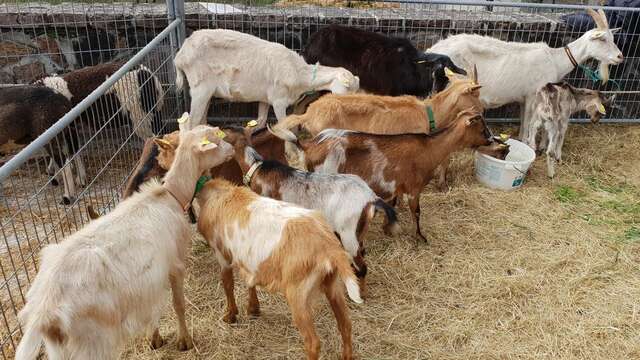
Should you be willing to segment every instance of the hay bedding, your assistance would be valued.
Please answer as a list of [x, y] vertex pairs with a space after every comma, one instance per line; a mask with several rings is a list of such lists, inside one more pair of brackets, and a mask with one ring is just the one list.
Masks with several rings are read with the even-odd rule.
[[[640, 359], [640, 274], [640, 126], [570, 126], [564, 151], [564, 161], [555, 180], [547, 179], [544, 158], [536, 161], [525, 187], [511, 194], [482, 188], [473, 178], [471, 153], [464, 153], [455, 158], [451, 191], [442, 194], [429, 187], [422, 195], [422, 224], [432, 244], [419, 243], [414, 237], [409, 215], [404, 207], [399, 211], [404, 232], [397, 238], [386, 237], [381, 231], [381, 220], [377, 217], [367, 239], [369, 271], [369, 297], [361, 307], [350, 303], [355, 355], [363, 359]], [[281, 296], [260, 292], [262, 316], [252, 320], [242, 313], [246, 307], [245, 285], [237, 278], [236, 295], [241, 311], [238, 324], [230, 326], [221, 321], [225, 307], [224, 293], [219, 280], [219, 268], [210, 251], [194, 233], [194, 246], [189, 261], [186, 287], [188, 323], [196, 344], [195, 350], [183, 353], [175, 350], [175, 320], [169, 307], [160, 329], [169, 343], [159, 350], [150, 350], [146, 341], [140, 339], [128, 347], [122, 358], [133, 359], [295, 359], [304, 357], [301, 338], [292, 323], [286, 303]], [[325, 300], [316, 305], [316, 322], [322, 343], [322, 359], [339, 358], [340, 342], [334, 319]]]
[[[640, 359], [640, 270], [640, 126], [570, 126], [564, 151], [564, 163], [559, 166], [556, 180], [546, 179], [544, 158], [537, 160], [524, 188], [514, 193], [504, 193], [483, 188], [473, 179], [471, 153], [463, 153], [456, 157], [452, 169], [452, 189], [441, 194], [430, 187], [422, 193], [422, 225], [432, 244], [428, 245], [415, 240], [409, 214], [403, 206], [399, 213], [404, 232], [396, 238], [386, 237], [381, 230], [381, 219], [377, 217], [367, 237], [369, 297], [363, 306], [350, 303], [355, 355], [363, 359]], [[259, 319], [250, 319], [243, 312], [246, 307], [246, 287], [236, 278], [236, 296], [241, 312], [238, 324], [230, 326], [221, 321], [225, 307], [224, 293], [219, 280], [219, 268], [210, 249], [204, 245], [194, 229], [194, 245], [189, 259], [186, 286], [188, 326], [193, 333], [196, 349], [182, 353], [176, 350], [175, 316], [169, 305], [161, 324], [161, 332], [168, 343], [159, 350], [151, 350], [144, 338], [129, 343], [122, 359], [304, 359], [301, 337], [292, 323], [288, 308], [282, 296], [259, 292], [262, 314]], [[340, 355], [340, 341], [333, 315], [322, 298], [316, 308], [316, 324], [322, 343], [322, 359], [334, 359]], [[515, 127], [501, 130], [514, 132]]]

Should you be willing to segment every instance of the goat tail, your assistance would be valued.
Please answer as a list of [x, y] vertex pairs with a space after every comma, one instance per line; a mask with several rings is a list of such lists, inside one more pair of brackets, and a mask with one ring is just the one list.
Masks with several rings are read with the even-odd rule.
[[62, 358], [61, 354], [56, 355], [52, 353], [61, 350], [59, 346], [65, 341], [66, 335], [66, 331], [61, 328], [61, 323], [60, 319], [57, 315], [51, 314], [47, 308], [50, 304], [44, 304], [40, 307], [28, 303], [19, 314], [19, 318], [24, 325], [24, 334], [16, 350], [15, 360], [34, 360], [38, 358], [43, 340], [47, 340], [52, 346], [47, 346], [48, 356], [52, 359], [58, 359]]
[[385, 232], [389, 235], [396, 235], [400, 230], [400, 226], [398, 222], [397, 214], [394, 208], [378, 197], [373, 203], [373, 204], [377, 210], [381, 210], [384, 212], [387, 219], [387, 223], [385, 226]]
[[344, 283], [349, 297], [354, 302], [359, 304], [364, 303], [360, 295], [360, 290], [357, 278], [352, 269], [349, 261], [346, 252], [342, 251], [340, 257], [336, 256], [333, 261], [333, 265], [338, 275]]
[[38, 326], [33, 325], [35, 324], [29, 324], [31, 325], [26, 327], [24, 334], [17, 348], [15, 358], [17, 360], [35, 360], [39, 354], [41, 345], [43, 340], [43, 336]]
[[94, 209], [92, 205], [87, 205], [86, 209], [88, 214], [89, 218], [93, 220], [98, 219], [100, 216], [98, 212]]
[[296, 126], [304, 126], [306, 121], [307, 121], [308, 117], [304, 115], [294, 115], [296, 114], [288, 116], [284, 119], [278, 122], [274, 127], [274, 131], [284, 130], [288, 130], [293, 128]]

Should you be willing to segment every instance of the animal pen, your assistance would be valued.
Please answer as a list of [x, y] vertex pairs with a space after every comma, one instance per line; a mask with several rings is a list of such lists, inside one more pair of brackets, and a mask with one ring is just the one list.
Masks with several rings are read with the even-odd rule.
[[[38, 268], [38, 253], [44, 245], [60, 241], [90, 221], [85, 209], [89, 204], [100, 213], [106, 213], [118, 203], [121, 191], [141, 152], [143, 140], [136, 135], [136, 125], [126, 121], [126, 106], [115, 107], [103, 98], [127, 72], [143, 64], [161, 81], [163, 97], [142, 100], [152, 105], [144, 115], [144, 122], [161, 121], [155, 132], [160, 135], [175, 128], [174, 120], [188, 108], [188, 95], [176, 90], [173, 57], [186, 36], [197, 29], [224, 28], [245, 32], [299, 51], [314, 32], [323, 25], [336, 23], [408, 38], [422, 50], [426, 50], [438, 40], [450, 34], [479, 33], [510, 41], [535, 42], [543, 41], [554, 47], [562, 46], [582, 35], [563, 24], [562, 15], [584, 10], [582, 6], [474, 1], [410, 0], [347, 2], [336, 5], [330, 2], [283, 1], [273, 4], [250, 0], [242, 3], [200, 3], [169, 0], [166, 4], [113, 2], [97, 3], [65, 2], [60, 4], [33, 3], [12, 0], [0, 4], [0, 82], [7, 84], [30, 83], [47, 74], [60, 73], [109, 61], [126, 61], [125, 65], [39, 138], [18, 152], [13, 149], [1, 149], [0, 188], [0, 351], [3, 359], [11, 359], [22, 333], [16, 317], [24, 303], [25, 295]], [[612, 68], [611, 81], [601, 88], [604, 92], [617, 94], [615, 108], [603, 122], [628, 123], [640, 119], [640, 80], [638, 47], [637, 10], [628, 8], [604, 8], [624, 15], [631, 24], [619, 33], [625, 40], [623, 64]], [[233, 104], [213, 100], [208, 117], [214, 123], [243, 121], [257, 116], [257, 104]], [[44, 148], [50, 145], [56, 151], [64, 151], [59, 135], [71, 130], [78, 131], [80, 142], [78, 149], [66, 149], [67, 161], [62, 168], [50, 170]], [[62, 178], [77, 177], [79, 160], [86, 165], [86, 181], [76, 181], [71, 204], [60, 204], [64, 190]], [[574, 85], [593, 88], [596, 84], [583, 70], [577, 69], [566, 78]], [[489, 122], [509, 122], [516, 114], [511, 107], [488, 112]]]

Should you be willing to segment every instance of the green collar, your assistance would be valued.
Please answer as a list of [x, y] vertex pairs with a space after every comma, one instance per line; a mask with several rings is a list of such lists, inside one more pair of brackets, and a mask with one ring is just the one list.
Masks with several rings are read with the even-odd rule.
[[194, 197], [200, 191], [201, 191], [204, 186], [208, 181], [212, 179], [210, 176], [201, 176], [198, 180], [196, 184], [196, 187], [194, 193]]
[[436, 130], [436, 127], [434, 114], [432, 109], [431, 106], [427, 106], [426, 109], [427, 114], [428, 118], [429, 126], [429, 132]]

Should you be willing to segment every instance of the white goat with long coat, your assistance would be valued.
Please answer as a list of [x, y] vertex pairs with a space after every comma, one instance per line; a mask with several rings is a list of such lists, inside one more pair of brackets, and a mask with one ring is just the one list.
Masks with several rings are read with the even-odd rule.
[[273, 106], [278, 121], [286, 117], [286, 108], [294, 103], [306, 92], [316, 90], [329, 90], [334, 93], [341, 94], [358, 91], [360, 79], [344, 68], [307, 64], [300, 55], [280, 44], [266, 41], [252, 35], [230, 30], [216, 29], [195, 31], [184, 43], [175, 58], [177, 88], [182, 90], [185, 75], [190, 88], [192, 125], [205, 124], [209, 102], [212, 96], [238, 102], [259, 102], [258, 122], [260, 127], [265, 126], [268, 113], [269, 105]]
[[494, 108], [514, 102], [520, 104], [522, 125], [520, 135], [523, 139], [527, 137], [528, 122], [531, 117], [531, 105], [538, 90], [548, 83], [558, 82], [579, 65], [592, 58], [600, 61], [600, 73], [605, 83], [609, 77], [608, 65], [619, 64], [623, 61], [623, 55], [614, 42], [613, 33], [619, 29], [610, 29], [604, 13], [601, 9], [597, 12], [588, 8], [588, 12], [593, 18], [598, 27], [584, 33], [581, 37], [562, 48], [552, 48], [543, 42], [533, 43], [506, 42], [494, 38], [472, 34], [462, 34], [449, 37], [436, 43], [429, 51], [448, 55], [459, 67], [470, 68], [476, 64], [480, 75], [479, 81], [483, 86], [480, 92], [480, 98], [486, 108]]
[[26, 304], [19, 315], [25, 333], [16, 351], [16, 360], [35, 360], [44, 341], [49, 359], [116, 359], [125, 341], [155, 327], [152, 344], [155, 348], [163, 343], [157, 327], [170, 284], [173, 295], [173, 303], [178, 319], [178, 348], [183, 351], [192, 347], [192, 340], [186, 326], [183, 287], [185, 260], [191, 241], [190, 229], [183, 212], [192, 198], [198, 177], [208, 169], [230, 159], [233, 154], [232, 146], [216, 137], [217, 128], [202, 126], [187, 132], [181, 132], [181, 140], [173, 167], [167, 174], [163, 185], [154, 180], [143, 186], [141, 191], [123, 201], [111, 212], [89, 224], [60, 243], [46, 246], [41, 253], [41, 266], [27, 295]]

